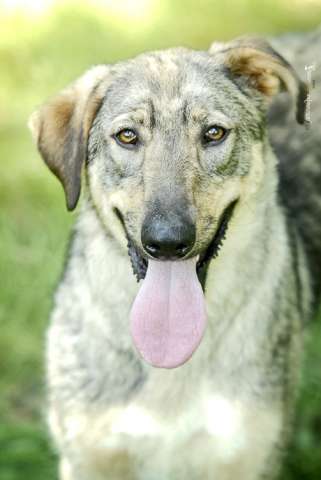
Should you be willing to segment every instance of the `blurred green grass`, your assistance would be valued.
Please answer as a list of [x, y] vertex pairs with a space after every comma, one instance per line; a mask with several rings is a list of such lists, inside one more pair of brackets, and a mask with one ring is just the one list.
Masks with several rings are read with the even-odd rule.
[[[0, 480], [50, 480], [56, 478], [56, 456], [48, 440], [45, 419], [45, 399], [43, 359], [45, 329], [53, 291], [62, 269], [64, 253], [74, 215], [66, 214], [61, 188], [39, 159], [26, 127], [28, 115], [39, 104], [93, 64], [114, 61], [132, 56], [142, 51], [179, 45], [205, 49], [213, 39], [222, 40], [249, 32], [274, 34], [290, 31], [311, 29], [321, 22], [321, 2], [316, 0], [269, 0], [261, 1], [247, 0], [216, 2], [208, 0], [138, 1], [133, 11], [127, 1], [119, 11], [102, 7], [103, 2], [92, 3], [67, 1], [58, 3], [46, 13], [32, 15], [26, 10], [8, 12], [5, 7], [11, 2], [0, 1], [0, 276], [0, 327]], [[286, 472], [282, 478], [289, 480], [321, 479], [321, 320], [312, 326], [307, 345], [307, 352], [294, 441], [288, 456]]]

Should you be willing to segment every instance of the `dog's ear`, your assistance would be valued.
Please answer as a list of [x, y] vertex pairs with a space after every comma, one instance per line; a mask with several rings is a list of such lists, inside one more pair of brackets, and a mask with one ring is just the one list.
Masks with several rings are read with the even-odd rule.
[[263, 39], [256, 37], [241, 37], [228, 43], [213, 43], [208, 52], [222, 59], [221, 60], [235, 78], [246, 78], [248, 84], [256, 89], [263, 94], [266, 98], [270, 98], [282, 90], [286, 90], [292, 95], [296, 102], [296, 116], [298, 123], [303, 124], [306, 122], [306, 100], [308, 93], [307, 85], [301, 81], [294, 69], [281, 55], [274, 50], [268, 42]]
[[89, 70], [81, 77], [55, 97], [32, 114], [29, 121], [29, 126], [36, 141], [40, 152], [46, 164], [62, 183], [65, 193], [68, 210], [73, 210], [76, 206], [80, 195], [81, 183], [81, 172], [87, 153], [87, 141], [90, 128], [104, 96], [104, 80], [107, 76], [108, 66], [100, 65]]

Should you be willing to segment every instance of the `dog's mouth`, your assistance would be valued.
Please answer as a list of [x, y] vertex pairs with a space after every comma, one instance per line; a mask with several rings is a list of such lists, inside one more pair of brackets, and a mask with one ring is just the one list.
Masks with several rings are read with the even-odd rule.
[[[196, 264], [196, 270], [198, 278], [202, 286], [203, 291], [205, 291], [205, 284], [207, 269], [211, 260], [217, 257], [224, 240], [228, 227], [229, 222], [234, 210], [237, 200], [234, 200], [226, 207], [222, 214], [216, 230], [210, 243], [198, 256], [198, 260]], [[128, 234], [122, 216], [119, 211], [115, 209], [115, 212], [122, 224], [126, 233], [128, 247], [128, 251], [134, 275], [136, 276], [138, 282], [145, 278], [148, 266], [148, 259], [135, 244]]]
[[[156, 367], [173, 368], [183, 364], [190, 358], [199, 345], [205, 332], [206, 320], [206, 311], [204, 295], [206, 273], [210, 261], [217, 256], [224, 240], [237, 200], [234, 200], [223, 212], [212, 240], [204, 251], [197, 255], [187, 259], [176, 261], [163, 261], [148, 259], [140, 251], [128, 235], [128, 251], [134, 273], [138, 281], [143, 280], [141, 287], [133, 304], [130, 317], [131, 334], [137, 349], [146, 361]], [[126, 231], [122, 216], [117, 212], [119, 217]]]

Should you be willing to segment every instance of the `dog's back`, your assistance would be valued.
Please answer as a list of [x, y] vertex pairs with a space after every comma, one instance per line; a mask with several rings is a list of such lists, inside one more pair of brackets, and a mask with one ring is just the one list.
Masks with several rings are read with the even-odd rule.
[[281, 203], [287, 208], [290, 227], [296, 226], [298, 232], [304, 243], [309, 260], [316, 301], [320, 298], [321, 284], [321, 127], [321, 66], [320, 62], [321, 40], [321, 27], [317, 31], [307, 34], [298, 35], [294, 34], [285, 35], [273, 41], [277, 50], [286, 57], [303, 79], [310, 83], [310, 93], [307, 99], [307, 119], [310, 123], [307, 128], [302, 128], [294, 121], [291, 107], [287, 99], [280, 95], [272, 107], [270, 114], [270, 139], [279, 160], [280, 182], [279, 186]]

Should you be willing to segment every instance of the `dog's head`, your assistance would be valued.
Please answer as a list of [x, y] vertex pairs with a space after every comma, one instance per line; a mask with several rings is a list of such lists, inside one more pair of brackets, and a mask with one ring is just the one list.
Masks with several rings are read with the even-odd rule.
[[178, 49], [144, 54], [134, 59], [111, 66], [96, 66], [32, 116], [31, 123], [41, 154], [49, 167], [62, 183], [65, 191], [68, 209], [74, 209], [79, 198], [82, 173], [84, 169], [89, 196], [106, 229], [110, 229], [120, 242], [129, 242], [129, 250], [135, 273], [140, 278], [145, 277], [148, 261], [161, 260], [198, 259], [197, 268], [200, 276], [208, 261], [216, 254], [234, 208], [254, 195], [264, 180], [265, 116], [269, 100], [282, 89], [288, 90], [297, 102], [297, 120], [304, 123], [305, 88], [290, 65], [265, 42], [258, 39], [244, 38], [225, 44], [215, 44], [206, 52]]

